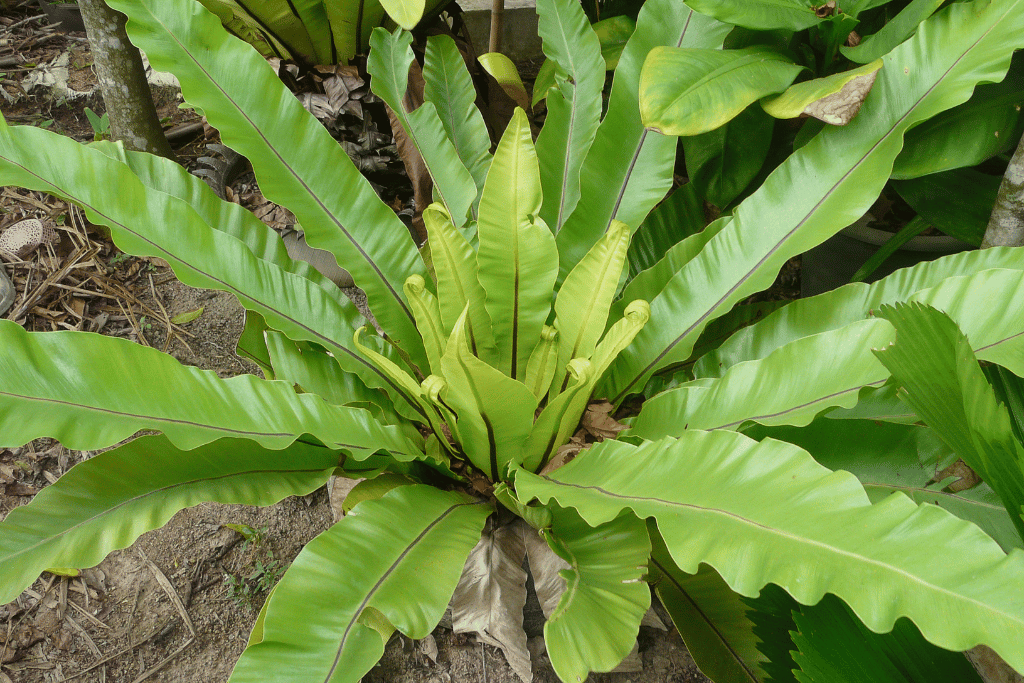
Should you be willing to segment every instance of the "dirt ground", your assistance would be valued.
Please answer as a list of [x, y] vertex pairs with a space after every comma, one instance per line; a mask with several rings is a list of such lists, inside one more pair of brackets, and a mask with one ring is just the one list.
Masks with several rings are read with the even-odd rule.
[[[269, 587], [305, 544], [332, 522], [325, 490], [300, 498], [290, 498], [268, 508], [206, 504], [180, 512], [167, 524], [73, 578], [45, 574], [14, 602], [0, 607], [0, 682], [221, 683], [227, 680]], [[182, 362], [229, 376], [259, 370], [233, 353], [243, 322], [243, 309], [231, 295], [186, 287], [159, 260], [125, 257], [75, 210], [55, 198], [15, 188], [0, 188], [0, 230], [28, 216], [39, 218], [61, 234], [61, 242], [5, 264], [17, 287], [17, 300], [6, 316], [31, 330], [75, 329], [97, 331], [165, 350]], [[34, 2], [0, 9], [0, 109], [10, 124], [41, 126], [85, 142], [95, 135], [84, 108], [103, 113], [85, 34], [55, 31], [38, 18]], [[426, 642], [412, 643], [395, 636], [380, 663], [363, 679], [369, 683], [504, 683], [518, 680], [498, 650], [440, 626]], [[70, 452], [53, 440], [41, 439], [20, 448], [0, 449], [0, 519], [93, 452]], [[704, 681], [676, 634], [643, 627], [639, 639], [639, 663], [629, 672], [594, 675], [590, 680], [617, 683]], [[171, 88], [155, 88], [155, 99], [167, 130], [199, 121]], [[176, 140], [176, 151], [192, 170], [218, 136], [207, 126], [193, 126], [193, 134]], [[534, 681], [546, 683], [557, 681], [544, 654], [534, 656]], [[233, 197], [254, 197], [251, 175], [234, 186]], [[25, 78], [56, 72], [59, 84], [40, 77], [40, 84], [27, 88]]]

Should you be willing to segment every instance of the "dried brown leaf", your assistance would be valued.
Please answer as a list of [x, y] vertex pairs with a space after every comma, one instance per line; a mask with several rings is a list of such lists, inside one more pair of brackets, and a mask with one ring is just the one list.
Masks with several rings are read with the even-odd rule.
[[556, 554], [538, 532], [524, 523], [520, 528], [529, 562], [530, 571], [533, 578], [538, 599], [545, 618], [550, 618], [566, 588], [565, 580], [560, 576], [559, 572], [570, 567], [568, 563]]
[[332, 476], [328, 482], [327, 487], [332, 514], [334, 521], [340, 520], [344, 515], [343, 506], [345, 499], [354, 487], [365, 479], [359, 478], [352, 478], [336, 476]]
[[418, 642], [419, 651], [433, 662], [436, 663], [438, 655], [438, 648], [433, 635], [429, 634]]
[[503, 651], [510, 666], [525, 683], [532, 682], [532, 671], [525, 632], [523, 628], [523, 609], [526, 603], [526, 573], [522, 567], [526, 552], [522, 527], [526, 523], [517, 518], [506, 524], [496, 524], [492, 517], [477, 545], [470, 554], [451, 602], [453, 629], [455, 633], [475, 632], [481, 641], [498, 647]]
[[33, 496], [40, 490], [32, 486], [19, 482], [8, 484], [6, 487], [5, 493], [9, 496]]
[[565, 444], [558, 449], [555, 454], [538, 474], [544, 475], [552, 472], [563, 466], [575, 458], [580, 451], [587, 447], [587, 443], [585, 437], [586, 431], [581, 429]]
[[968, 650], [965, 654], [985, 683], [1024, 683], [1024, 676], [1016, 672], [996, 653], [985, 645], [980, 645]]
[[638, 651], [638, 645], [636, 642], [629, 654], [624, 658], [622, 662], [611, 671], [614, 673], [634, 673], [643, 671], [643, 664]]
[[947, 488], [954, 493], [973, 488], [982, 481], [980, 476], [959, 458], [956, 461], [935, 475], [931, 481], [938, 482], [951, 477], [956, 477], [956, 481], [952, 482]]
[[612, 417], [615, 407], [607, 399], [589, 403], [581, 421], [581, 427], [598, 440], [615, 439], [620, 431], [626, 430], [627, 426], [619, 422]]
[[864, 100], [870, 91], [880, 70], [876, 70], [869, 73], [858, 76], [847, 82], [840, 91], [832, 94], [808, 104], [803, 113], [833, 125], [846, 125], [859, 112]]

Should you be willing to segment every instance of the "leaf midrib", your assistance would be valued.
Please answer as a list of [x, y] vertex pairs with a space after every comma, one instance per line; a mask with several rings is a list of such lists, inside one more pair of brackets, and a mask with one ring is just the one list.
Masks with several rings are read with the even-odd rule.
[[431, 531], [459, 507], [484, 504], [481, 500], [469, 503], [457, 503], [452, 505], [434, 519], [406, 546], [395, 560], [384, 572], [353, 612], [340, 640], [333, 663], [324, 679], [324, 683], [329, 683], [339, 665], [345, 647], [352, 629], [365, 609], [384, 583], [397, 569], [399, 565], [423, 539]]
[[[583, 485], [555, 480], [548, 475], [536, 475], [552, 484], [569, 488], [590, 491], [619, 500], [653, 504], [672, 509], [683, 509], [720, 516], [770, 534], [774, 534], [791, 541], [815, 547], [866, 565], [873, 565], [885, 571], [897, 574], [910, 582], [916, 583], [926, 589], [943, 594], [957, 601], [971, 603], [983, 611], [1001, 616], [1009, 621], [1018, 622], [1024, 629], [1024, 618], [998, 609], [973, 597], [953, 592], [949, 589], [932, 583], [897, 566], [803, 536], [744, 517], [729, 510], [651, 497], [635, 496], [613, 492], [596, 485]], [[865, 509], [873, 506], [867, 504], [859, 509]], [[634, 513], [637, 509], [630, 505]]]
[[116, 511], [128, 505], [152, 496], [179, 488], [207, 482], [220, 481], [236, 477], [241, 477], [260, 474], [283, 473], [309, 474], [326, 471], [330, 467], [304, 469], [262, 469], [241, 471], [215, 476], [194, 479], [167, 485], [129, 498], [89, 517], [32, 545], [12, 553], [3, 558], [0, 563], [9, 561], [41, 546], [59, 539], [81, 527]]
[[687, 601], [699, 615], [703, 621], [712, 631], [717, 639], [744, 671], [753, 683], [758, 683], [758, 678], [713, 621], [693, 598], [672, 575], [670, 571], [656, 559], [652, 553], [650, 561]]

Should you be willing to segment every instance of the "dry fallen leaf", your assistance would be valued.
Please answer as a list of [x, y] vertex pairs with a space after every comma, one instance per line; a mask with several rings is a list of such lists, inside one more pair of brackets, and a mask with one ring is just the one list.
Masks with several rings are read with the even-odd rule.
[[590, 403], [581, 419], [581, 427], [594, 437], [599, 440], [616, 438], [619, 433], [628, 427], [614, 419], [611, 415], [615, 408], [607, 399]]
[[526, 573], [522, 566], [526, 551], [521, 525], [526, 523], [517, 517], [507, 524], [496, 525], [493, 517], [488, 523], [479, 542], [470, 554], [451, 602], [453, 632], [458, 633], [476, 632], [479, 641], [499, 647], [503, 651], [510, 666], [525, 683], [532, 682], [532, 670], [523, 623], [523, 609], [526, 603]]
[[1015, 672], [998, 654], [985, 645], [979, 645], [964, 653], [986, 683], [1024, 683], [1024, 676]]
[[950, 477], [956, 477], [956, 481], [952, 482], [947, 488], [954, 493], [972, 488], [980, 483], [981, 479], [979, 475], [965, 463], [961, 459], [957, 459], [954, 463], [939, 472], [932, 478], [932, 482], [939, 482]]
[[365, 479], [333, 476], [328, 481], [327, 487], [332, 514], [334, 521], [340, 520], [344, 515], [343, 506], [345, 499], [354, 487]]
[[543, 475], [548, 474], [563, 466], [575, 458], [580, 451], [587, 447], [587, 443], [585, 439], [585, 430], [581, 429], [565, 444], [558, 449], [555, 454], [541, 470], [538, 474]]
[[566, 588], [566, 582], [558, 572], [570, 568], [569, 564], [555, 553], [537, 531], [524, 522], [520, 528], [529, 561], [530, 572], [534, 580], [535, 590], [543, 613], [546, 619], [550, 617], [556, 608]]
[[438, 655], [438, 648], [434, 638], [430, 633], [426, 637], [417, 642], [420, 652], [430, 659], [432, 663], [436, 663]]
[[808, 104], [803, 113], [833, 125], [846, 125], [857, 114], [874, 83], [880, 70], [876, 70], [869, 73], [858, 76], [846, 83], [840, 91], [832, 94]]

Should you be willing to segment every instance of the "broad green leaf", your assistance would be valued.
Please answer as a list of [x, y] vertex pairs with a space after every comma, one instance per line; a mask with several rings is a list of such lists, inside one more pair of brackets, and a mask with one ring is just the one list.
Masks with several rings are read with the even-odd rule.
[[808, 28], [820, 22], [814, 10], [815, 5], [814, 0], [687, 0], [687, 4], [691, 5], [695, 10], [713, 17], [719, 21], [751, 29], [760, 30], [786, 29], [796, 31]]
[[1019, 671], [1024, 669], [1024, 599], [1019, 588], [1024, 580], [1024, 553], [1004, 554], [997, 544], [978, 529], [934, 506], [918, 506], [898, 494], [872, 506], [855, 476], [822, 468], [803, 450], [771, 439], [757, 443], [733, 432], [689, 432], [680, 438], [636, 446], [605, 440], [548, 476], [517, 472], [515, 484], [520, 501], [534, 498], [576, 508], [589, 525], [601, 524], [630, 509], [641, 518], [654, 518], [677, 567], [694, 574], [702, 562], [715, 568], [735, 592], [752, 597], [768, 582], [778, 584], [803, 604], [814, 604], [826, 593], [836, 594], [875, 632], [888, 632], [901, 615], [913, 620], [928, 641], [946, 649], [963, 650], [984, 642]]
[[464, 314], [453, 330], [440, 363], [449, 386], [442, 399], [458, 414], [457, 426], [464, 455], [494, 482], [502, 480], [509, 463], [521, 464], [525, 456], [524, 445], [533, 425], [533, 418], [537, 408], [537, 399], [527, 387], [472, 355], [466, 341], [466, 318]]
[[856, 47], [841, 47], [842, 54], [852, 61], [863, 64], [871, 62], [885, 55], [912, 35], [921, 23], [934, 13], [942, 4], [944, 0], [912, 0], [902, 11], [889, 21], [876, 33], [864, 39]]
[[[630, 434], [651, 440], [667, 436], [678, 436], [687, 430], [737, 429], [748, 420], [767, 425], [791, 424], [803, 427], [824, 410], [837, 406], [849, 408], [857, 403], [859, 391], [866, 385], [881, 385], [890, 375], [870, 351], [891, 342], [895, 337], [892, 327], [884, 321], [874, 319], [854, 323], [841, 329], [799, 339], [777, 349], [764, 359], [732, 366], [719, 380], [692, 382], [664, 392], [646, 401], [631, 427]], [[814, 381], [791, 381], [796, 372]]]
[[411, 31], [418, 24], [424, 13], [425, 7], [425, 0], [379, 0], [382, 6], [394, 22], [407, 31]]
[[542, 468], [575, 431], [591, 397], [596, 384], [605, 371], [622, 349], [629, 345], [649, 319], [649, 306], [643, 300], [637, 300], [628, 305], [622, 318], [610, 327], [589, 360], [574, 357], [568, 364], [571, 381], [566, 390], [546, 405], [537, 419], [526, 445], [523, 466], [532, 471]]
[[879, 502], [898, 490], [915, 502], [938, 505], [958, 517], [977, 525], [1007, 552], [1014, 547], [1024, 549], [1024, 545], [1001, 501], [992, 489], [983, 483], [969, 489], [956, 491], [946, 490], [948, 482], [936, 481], [938, 473], [953, 463], [957, 457], [932, 429], [914, 424], [897, 424], [872, 420], [818, 418], [806, 427], [764, 427], [756, 425], [744, 429], [743, 433], [758, 440], [768, 437], [794, 444], [808, 451], [817, 461], [828, 469], [849, 471], [858, 477], [872, 502]]
[[[487, 128], [480, 111], [475, 105], [476, 91], [465, 63], [454, 41], [448, 36], [428, 36], [423, 68], [425, 101], [433, 103], [444, 128], [459, 157], [472, 176], [478, 192], [482, 190], [491, 157], [490, 148], [491, 142]], [[476, 218], [475, 202], [472, 216]]]
[[[365, 52], [373, 28], [391, 22], [380, 0], [265, 0], [258, 3], [238, 0], [198, 0], [217, 15], [227, 29], [255, 47], [263, 56], [295, 60], [307, 66], [345, 64], [357, 54]], [[411, 21], [413, 16], [432, 13], [443, 4], [442, 0], [386, 0], [388, 12], [394, 11], [394, 22]]]
[[685, 362], [669, 368], [658, 374], [654, 375], [644, 388], [644, 396], [649, 399], [669, 388], [675, 387], [694, 379], [692, 368], [696, 360], [716, 349], [727, 339], [740, 330], [756, 322], [786, 304], [786, 301], [766, 301], [735, 306], [728, 314], [716, 319], [705, 328], [697, 342], [689, 359]]
[[875, 683], [906, 683], [910, 681], [921, 683], [982, 683], [982, 679], [963, 655], [938, 648], [926, 641], [912, 623], [904, 619], [897, 621], [891, 633], [877, 634], [868, 630], [836, 596], [826, 595], [822, 601], [811, 607], [801, 607], [793, 613], [795, 628], [791, 635], [794, 644], [793, 661], [797, 666], [796, 679], [805, 682], [856, 683], [869, 680]]
[[1000, 83], [985, 83], [978, 86], [970, 100], [922, 123], [907, 134], [904, 148], [896, 159], [891, 176], [895, 179], [908, 179], [957, 168], [972, 166], [1013, 148], [1020, 136], [1021, 126], [1020, 108], [1024, 100], [1024, 61], [1019, 57], [1013, 61], [1005, 78]]
[[372, 79], [372, 90], [390, 107], [407, 135], [422, 157], [434, 183], [434, 189], [457, 227], [461, 227], [465, 222], [476, 196], [476, 187], [472, 177], [464, 165], [447, 134], [432, 102], [425, 102], [415, 110], [407, 112], [404, 100], [408, 83], [409, 66], [413, 59], [412, 34], [397, 28], [393, 34], [381, 28], [376, 28], [371, 37], [371, 49], [366, 68]]
[[635, 229], [672, 187], [677, 140], [645, 129], [640, 119], [638, 94], [641, 68], [648, 53], [656, 46], [719, 48], [732, 27], [694, 12], [683, 3], [675, 0], [648, 0], [641, 9], [635, 30], [624, 49], [615, 73], [607, 111], [581, 170], [581, 195], [576, 209], [558, 233], [560, 278], [564, 277], [608, 230], [614, 218]]
[[527, 363], [549, 313], [558, 264], [554, 237], [539, 215], [541, 203], [541, 189], [537, 158], [525, 112], [517, 109], [497, 148], [482, 194], [479, 221], [478, 279], [486, 294], [485, 305], [491, 320], [499, 356], [499, 368], [515, 380], [525, 373]]
[[574, 209], [580, 197], [580, 170], [596, 134], [601, 117], [602, 99], [601, 95], [605, 82], [605, 64], [601, 54], [601, 45], [577, 0], [540, 0], [537, 8], [539, 33], [545, 54], [561, 67], [556, 88], [547, 94], [547, 115], [536, 145], [540, 169], [543, 201], [540, 215], [556, 234]]
[[[284, 86], [263, 59], [246, 45], [221, 29], [217, 19], [190, 0], [113, 0], [110, 6], [129, 15], [129, 36], [150, 55], [155, 68], [170, 71], [179, 78], [186, 101], [201, 107], [212, 125], [217, 127], [225, 144], [250, 159], [265, 197], [294, 211], [310, 245], [331, 252], [368, 296], [373, 313], [394, 344], [402, 346], [418, 365], [426, 360], [415, 331], [413, 317], [401, 295], [401, 286], [407, 276], [424, 270], [409, 232], [390, 208], [380, 200], [341, 147]], [[315, 146], [317, 154], [306, 151]]]
[[405, 282], [404, 291], [408, 302], [414, 313], [429, 361], [431, 372], [437, 375], [440, 371], [440, 358], [444, 353], [446, 341], [448, 335], [441, 322], [438, 300], [426, 287], [426, 283], [421, 275], [413, 275]]
[[855, 17], [863, 12], [889, 3], [892, 0], [852, 0], [843, 10]]
[[525, 110], [530, 109], [529, 102], [529, 97], [515, 64], [505, 55], [501, 53], [487, 53], [479, 56], [478, 61], [488, 74], [494, 78], [509, 97], [520, 107]]
[[[642, 580], [651, 546], [644, 523], [628, 513], [595, 527], [588, 526], [574, 510], [553, 510], [552, 528], [541, 531], [549, 545], [570, 567], [560, 573], [567, 583], [557, 607], [544, 624], [545, 645], [555, 672], [562, 681], [582, 681], [593, 671], [611, 671], [626, 657], [634, 646], [641, 621], [650, 606], [650, 589]], [[610, 547], [615, 547], [614, 555], [607, 552]]]
[[257, 20], [251, 16], [244, 14], [233, 0], [198, 0], [201, 4], [218, 17], [226, 29], [251, 45], [262, 55], [267, 58], [274, 57], [281, 58], [290, 52], [278, 41], [272, 42], [273, 38], [268, 34], [263, 32]]
[[915, 36], [885, 57], [897, 68], [882, 68], [873, 93], [855, 119], [848, 126], [828, 128], [782, 163], [755, 193], [734, 210], [732, 220], [669, 283], [651, 303], [652, 322], [620, 356], [604, 384], [613, 404], [622, 401], [628, 394], [640, 392], [653, 371], [686, 359], [704, 326], [750, 294], [768, 287], [787, 259], [814, 246], [863, 215], [877, 197], [902, 144], [902, 135], [909, 127], [966, 100], [977, 81], [996, 80], [1006, 71], [1013, 47], [1024, 44], [1024, 14], [1015, 0], [979, 5], [960, 3], [951, 5], [923, 24]]
[[326, 444], [365, 457], [379, 449], [392, 450], [397, 457], [418, 458], [422, 451], [394, 428], [381, 426], [366, 411], [329, 405], [316, 395], [297, 395], [287, 383], [262, 380], [249, 374], [223, 380], [216, 373], [181, 365], [170, 356], [126, 340], [79, 332], [29, 333], [14, 323], [0, 320], [0, 345], [6, 350], [0, 358], [0, 403], [5, 420], [0, 441], [12, 447], [43, 436], [55, 437], [71, 449], [92, 449], [110, 446], [143, 429], [160, 429], [177, 448], [190, 449], [224, 437], [251, 439], [270, 449], [283, 449], [307, 433]]
[[[339, 58], [337, 47], [334, 42], [330, 24], [325, 7], [326, 3], [322, 0], [289, 0], [288, 7], [294, 17], [298, 18], [302, 30], [308, 35], [318, 63], [323, 64], [335, 64], [346, 59], [345, 57]], [[284, 9], [279, 1], [271, 3], [261, 3], [276, 8], [280, 14], [284, 14]]]
[[834, 420], [873, 420], [878, 422], [909, 425], [918, 423], [919, 419], [912, 409], [897, 398], [897, 387], [889, 381], [880, 387], [872, 388], [864, 388], [860, 393], [859, 402], [851, 409], [836, 408], [825, 413], [824, 417]]
[[870, 285], [860, 283], [848, 285], [826, 293], [790, 303], [753, 325], [738, 331], [715, 350], [700, 359], [694, 367], [695, 377], [721, 377], [728, 368], [744, 361], [764, 358], [775, 349], [797, 339], [842, 327], [870, 315], [882, 305], [926, 295], [926, 291], [942, 286], [925, 299], [933, 306], [949, 311], [948, 304], [973, 290], [977, 294], [969, 296], [970, 305], [962, 310], [971, 314], [957, 319], [961, 325], [981, 311], [992, 309], [984, 284], [994, 277], [1004, 277], [993, 272], [985, 273], [988, 269], [1013, 269], [1024, 272], [1024, 264], [1019, 251], [1012, 248], [994, 248], [956, 254], [899, 271]]
[[770, 48], [756, 46], [742, 49], [722, 50], [660, 47], [651, 51], [644, 65], [640, 86], [640, 108], [644, 126], [668, 135], [691, 136], [713, 130], [731, 120], [752, 103], [765, 96], [784, 91], [804, 68], [795, 64], [786, 56]]
[[[378, 2], [362, 0], [330, 0], [324, 3], [330, 20], [335, 43], [338, 49], [339, 59], [343, 61], [350, 60], [357, 54], [365, 54], [369, 46], [369, 39], [374, 28], [383, 24], [387, 19], [387, 15], [382, 5]], [[434, 0], [430, 0], [428, 4], [431, 8], [436, 7]]]
[[477, 255], [470, 243], [453, 225], [446, 214], [436, 204], [428, 207], [423, 213], [437, 284], [440, 314], [446, 333], [450, 334], [468, 304], [469, 310], [466, 333], [471, 352], [485, 361], [496, 356], [496, 348], [489, 314], [484, 304], [485, 294], [478, 277]]
[[630, 238], [629, 225], [616, 221], [609, 232], [590, 251], [570, 273], [558, 293], [555, 303], [555, 325], [559, 335], [558, 358], [550, 396], [556, 396], [567, 387], [569, 379], [568, 362], [575, 358], [590, 358], [605, 330], [610, 306], [620, 279]]
[[742, 602], [750, 608], [747, 613], [748, 618], [753, 624], [753, 634], [758, 640], [757, 648], [764, 655], [761, 668], [765, 675], [764, 680], [773, 683], [798, 683], [792, 672], [796, 667], [791, 656], [795, 647], [792, 640], [792, 632], [797, 630], [792, 615], [801, 606], [792, 597], [779, 587], [773, 584], [767, 584], [756, 598], [741, 598]]
[[[825, 18], [818, 24], [813, 32], [817, 34], [812, 40], [816, 43], [821, 42], [821, 55], [819, 64], [833, 64], [838, 56], [840, 48], [848, 42], [855, 29], [862, 28], [858, 19], [840, 11]], [[828, 9], [827, 3], [824, 9]]]
[[780, 95], [762, 100], [761, 104], [764, 110], [773, 117], [787, 119], [805, 115], [811, 116], [833, 125], [845, 125], [858, 113], [863, 102], [870, 91], [883, 64], [880, 58], [861, 67], [792, 85]]
[[633, 235], [627, 255], [629, 266], [629, 274], [631, 279], [643, 270], [653, 267], [666, 253], [670, 248], [682, 240], [701, 231], [705, 226], [704, 206], [702, 198], [692, 183], [688, 183], [678, 188], [654, 209], [650, 213]]
[[0, 524], [0, 572], [4, 577], [0, 597], [4, 604], [11, 601], [43, 571], [50, 566], [93, 567], [113, 550], [129, 546], [140, 534], [163, 525], [179, 510], [204, 502], [258, 505], [271, 505], [290, 495], [306, 495], [324, 484], [334, 469], [345, 461], [337, 451], [297, 442], [281, 450], [269, 451], [250, 441], [239, 439], [220, 440], [191, 450], [179, 450], [163, 435], [142, 437], [76, 465], [56, 483], [41, 490], [28, 505], [13, 509]]
[[980, 367], [967, 339], [952, 320], [937, 310], [920, 304], [910, 304], [883, 308], [880, 314], [893, 324], [897, 333], [896, 342], [875, 353], [900, 384], [899, 396], [988, 484], [998, 493], [1024, 541], [1024, 446], [1014, 438], [1009, 413], [997, 400]]
[[[675, 566], [661, 537], [652, 531], [651, 536], [653, 548], [650, 563], [652, 582], [662, 603], [668, 611], [676, 628], [700, 671], [717, 683], [757, 683], [760, 679], [759, 664], [765, 659], [758, 653], [752, 624], [746, 615], [747, 608], [716, 572], [706, 565], [701, 565], [696, 574], [686, 574]], [[648, 522], [649, 529], [654, 523]]]
[[[593, 23], [591, 27], [598, 38], [600, 45], [600, 49], [606, 71], [612, 71], [617, 67], [618, 61], [625, 46], [636, 27], [636, 22], [627, 15], [618, 15]], [[533, 85], [533, 96], [531, 104], [535, 106], [547, 96], [547, 91], [556, 86], [556, 77], [565, 78], [565, 72], [556, 62], [550, 59], [546, 59], [539, 69]]]
[[556, 87], [556, 80], [560, 78], [564, 79], [566, 75], [563, 69], [554, 61], [550, 59], [546, 59], [538, 70], [533, 85], [533, 96], [530, 104], [534, 107], [546, 98], [548, 91]]
[[623, 350], [627, 348], [650, 320], [650, 306], [645, 300], [637, 299], [626, 306], [621, 319], [617, 321], [608, 329], [591, 358], [595, 368], [595, 383], [601, 377]]
[[[465, 560], [474, 545], [492, 508], [458, 493], [442, 491], [423, 485], [397, 487], [379, 500], [363, 502], [336, 524], [305, 546], [278, 585], [267, 610], [262, 641], [245, 650], [230, 677], [231, 683], [265, 682], [268, 671], [287, 671], [290, 681], [325, 681], [357, 683], [382, 655], [385, 644], [379, 632], [365, 622], [369, 613], [378, 613], [410, 639], [424, 638], [438, 623], [458, 581]], [[310, 605], [331, 605], [331, 609], [310, 610]]]
[[943, 232], [976, 246], [980, 244], [989, 220], [1001, 180], [1000, 176], [984, 174], [974, 169], [955, 169], [908, 180], [893, 181], [892, 186], [907, 203], [927, 222]]
[[[727, 207], [744, 191], [760, 171], [769, 153], [775, 121], [756, 105], [751, 105], [739, 113], [736, 117], [711, 131], [682, 139], [687, 173], [692, 185], [711, 203], [719, 207]], [[703, 218], [703, 206], [699, 215]]]
[[246, 643], [246, 648], [262, 641], [263, 637], [263, 628], [265, 621], [266, 611], [270, 600], [273, 594], [276, 589], [276, 585], [270, 589], [265, 601], [258, 614]]
[[541, 339], [535, 348], [528, 362], [526, 375], [524, 383], [539, 401], [546, 395], [551, 385], [558, 365], [559, 339], [559, 333], [556, 328], [549, 326], [544, 326], [541, 333]]
[[[667, 391], [646, 402], [632, 427], [640, 435], [650, 439], [691, 429], [735, 429], [748, 419], [764, 424], [807, 425], [820, 411], [834, 406], [853, 407], [863, 386], [881, 386], [891, 373], [875, 361], [870, 350], [893, 342], [892, 327], [878, 319], [867, 319], [815, 335], [798, 338], [773, 350], [766, 358], [730, 366], [718, 380], [697, 382]], [[1024, 305], [1017, 303], [1024, 288], [1024, 272], [992, 269], [972, 278], [955, 278], [910, 297], [911, 301], [939, 305], [963, 323], [980, 355], [998, 362], [1019, 365], [1024, 354], [1020, 320], [1024, 320]], [[1003, 308], [988, 307], [989, 315], [981, 315], [978, 309], [994, 299], [1007, 302]], [[815, 381], [789, 382], [795, 371]], [[729, 397], [743, 396], [742, 402]]]

